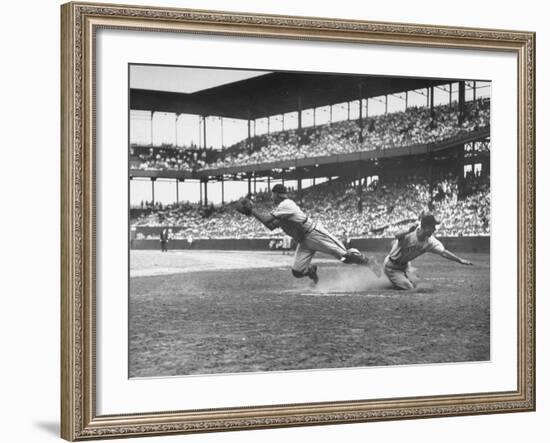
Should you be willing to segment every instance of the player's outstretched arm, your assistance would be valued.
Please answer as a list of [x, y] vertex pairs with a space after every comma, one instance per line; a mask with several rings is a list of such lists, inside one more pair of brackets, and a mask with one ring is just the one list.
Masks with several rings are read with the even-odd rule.
[[473, 263], [467, 260], [463, 259], [459, 257], [453, 253], [447, 250], [444, 250], [440, 255], [445, 258], [452, 261], [459, 263], [463, 265], [473, 265]]

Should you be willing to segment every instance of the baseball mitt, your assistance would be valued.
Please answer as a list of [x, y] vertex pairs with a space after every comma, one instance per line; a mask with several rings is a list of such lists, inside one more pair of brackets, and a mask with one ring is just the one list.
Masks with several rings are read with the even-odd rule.
[[240, 213], [247, 216], [250, 216], [252, 212], [252, 203], [250, 200], [245, 198], [238, 201], [235, 206], [235, 209]]

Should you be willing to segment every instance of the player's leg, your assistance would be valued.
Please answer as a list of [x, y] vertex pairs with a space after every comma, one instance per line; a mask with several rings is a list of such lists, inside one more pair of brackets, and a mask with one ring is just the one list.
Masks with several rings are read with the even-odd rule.
[[396, 269], [385, 265], [384, 268], [384, 273], [396, 289], [407, 290], [413, 289], [415, 286], [409, 279], [405, 271], [405, 270]]
[[312, 259], [315, 253], [315, 251], [309, 248], [301, 242], [297, 247], [295, 253], [294, 259], [294, 263], [292, 267], [292, 275], [297, 278], [309, 277], [314, 283], [318, 283], [317, 269], [317, 265], [311, 265]]
[[365, 265], [371, 269], [376, 275], [378, 277], [381, 275], [380, 268], [378, 264], [374, 258], [364, 256], [361, 252], [353, 248], [348, 250], [341, 242], [323, 228], [316, 228], [309, 234], [308, 234], [305, 242], [311, 249], [331, 255], [346, 264], [358, 264]]
[[339, 260], [343, 258], [347, 251], [344, 245], [337, 239], [325, 230], [326, 229], [316, 227], [312, 232], [307, 234], [306, 238], [302, 244], [308, 247], [309, 249], [327, 254], [332, 256]]
[[377, 277], [381, 276], [380, 266], [376, 259], [372, 256], [367, 256], [363, 254], [358, 250], [353, 248], [347, 250], [345, 255], [341, 259], [342, 263], [347, 264], [355, 264], [364, 265], [371, 269]]
[[406, 278], [410, 281], [414, 288], [418, 287], [417, 286], [417, 282], [418, 280], [416, 274], [412, 274], [417, 270], [410, 265], [410, 262], [405, 270], [405, 274]]

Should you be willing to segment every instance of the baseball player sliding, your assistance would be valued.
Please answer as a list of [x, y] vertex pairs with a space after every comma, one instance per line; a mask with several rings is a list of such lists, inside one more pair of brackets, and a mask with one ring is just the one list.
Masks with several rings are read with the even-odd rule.
[[247, 199], [240, 200], [235, 208], [241, 213], [248, 216], [253, 216], [271, 230], [279, 227], [287, 234], [295, 240], [298, 245], [296, 249], [292, 271], [293, 276], [297, 278], [309, 277], [314, 283], [318, 283], [317, 265], [310, 264], [316, 252], [322, 252], [331, 255], [346, 264], [364, 264], [371, 268], [378, 276], [378, 267], [374, 259], [365, 257], [355, 248], [346, 249], [342, 243], [327, 231], [319, 224], [310, 219], [288, 195], [285, 187], [279, 183], [271, 189], [273, 200], [276, 206], [274, 210], [269, 213], [262, 212], [253, 207], [252, 202]]
[[463, 265], [473, 265], [470, 261], [465, 260], [446, 250], [442, 243], [433, 236], [438, 223], [433, 215], [428, 214], [421, 217], [420, 228], [415, 225], [408, 230], [397, 234], [390, 252], [384, 261], [384, 273], [396, 289], [408, 290], [412, 289], [416, 286], [410, 279], [408, 273], [410, 266], [409, 262], [421, 255], [427, 252], [435, 253], [445, 258]]

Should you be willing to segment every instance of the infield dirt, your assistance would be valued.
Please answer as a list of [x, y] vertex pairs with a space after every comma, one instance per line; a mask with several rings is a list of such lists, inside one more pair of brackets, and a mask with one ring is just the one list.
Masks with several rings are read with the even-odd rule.
[[[214, 251], [131, 251], [129, 310], [129, 368], [131, 377], [162, 376], [398, 365], [485, 361], [490, 359], [490, 300], [489, 254], [463, 254], [476, 265], [467, 268], [428, 253], [414, 262], [419, 278], [419, 288], [412, 293], [392, 290], [386, 277], [377, 278], [364, 267], [343, 265], [328, 257], [316, 257], [321, 281], [315, 288], [305, 279], [294, 279], [289, 271], [293, 258], [280, 252]], [[376, 255], [380, 263], [384, 256]]]

